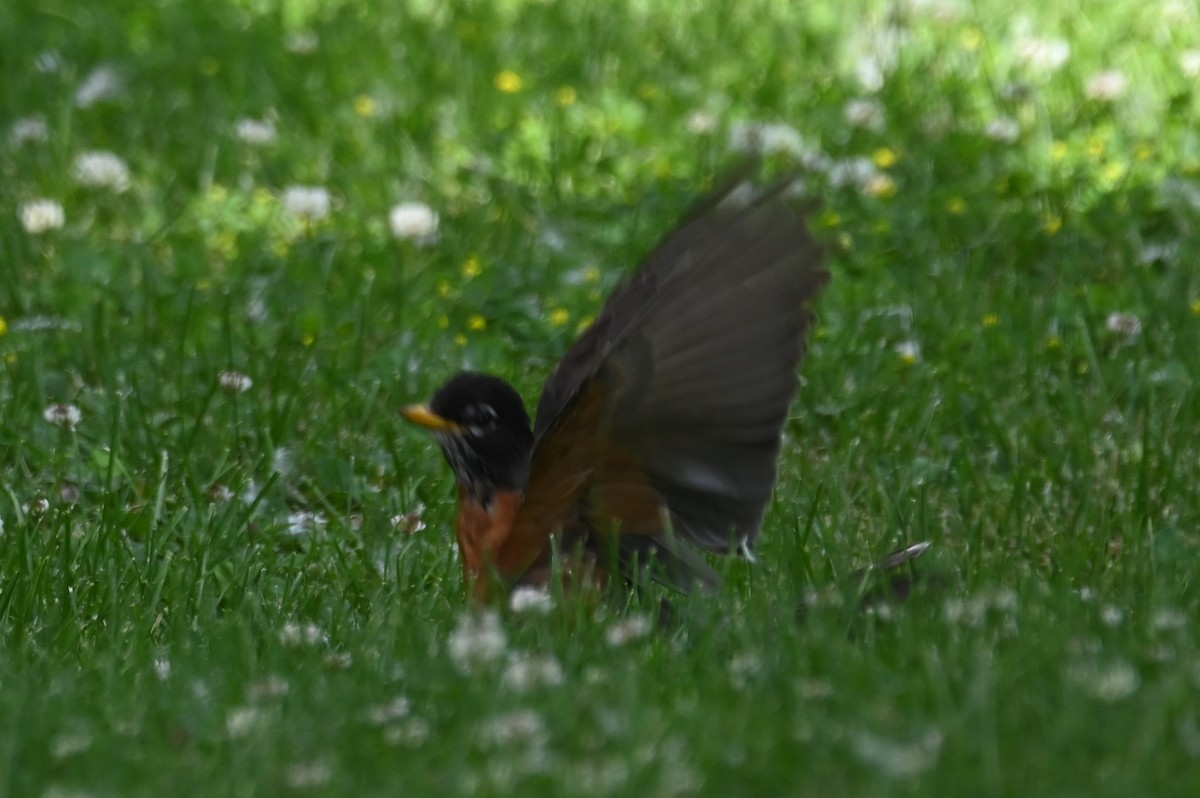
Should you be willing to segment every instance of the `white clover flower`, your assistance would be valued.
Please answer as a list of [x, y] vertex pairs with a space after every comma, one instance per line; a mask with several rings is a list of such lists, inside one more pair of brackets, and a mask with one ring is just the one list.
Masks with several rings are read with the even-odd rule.
[[1115, 627], [1120, 625], [1124, 618], [1124, 611], [1119, 607], [1115, 605], [1104, 605], [1100, 611], [1100, 617], [1102, 621], [1106, 626]]
[[507, 644], [507, 639], [497, 614], [493, 611], [485, 611], [480, 613], [467, 613], [462, 616], [448, 640], [448, 653], [457, 670], [465, 675], [475, 672], [504, 655]]
[[389, 212], [388, 221], [392, 233], [396, 238], [414, 240], [423, 243], [432, 242], [436, 237], [439, 219], [437, 214], [427, 205], [417, 202], [410, 202], [394, 205]]
[[561, 685], [564, 680], [563, 670], [558, 661], [549, 655], [533, 655], [512, 660], [503, 674], [502, 683], [505, 687], [515, 692], [524, 694], [543, 687], [551, 687]]
[[1068, 675], [1093, 697], [1106, 702], [1115, 702], [1126, 698], [1136, 692], [1140, 683], [1139, 673], [1133, 665], [1123, 660], [1119, 660], [1106, 664], [1092, 662], [1078, 663], [1068, 668]]
[[29, 142], [43, 142], [49, 139], [49, 130], [45, 117], [40, 115], [34, 115], [16, 120], [10, 128], [9, 141], [14, 148]]
[[287, 516], [288, 535], [297, 537], [317, 533], [324, 529], [328, 522], [324, 514], [318, 512], [300, 511], [294, 511]]
[[256, 146], [269, 144], [275, 141], [277, 137], [276, 125], [269, 119], [240, 118], [235, 124], [236, 138], [247, 144]]
[[122, 91], [122, 81], [116, 70], [109, 66], [99, 66], [88, 75], [77, 89], [75, 95], [75, 103], [77, 107], [85, 109], [99, 102], [109, 100], [117, 96]]
[[714, 113], [706, 109], [695, 109], [687, 117], [685, 125], [687, 130], [694, 135], [710, 135], [717, 129], [717, 118]]
[[1138, 337], [1142, 331], [1142, 323], [1136, 315], [1119, 312], [1113, 312], [1106, 318], [1106, 327], [1109, 332], [1129, 340]]
[[331, 208], [331, 196], [328, 190], [322, 187], [308, 186], [291, 186], [285, 190], [283, 197], [283, 204], [286, 211], [296, 217], [312, 221], [323, 219], [329, 215]]
[[1092, 76], [1087, 82], [1085, 89], [1086, 94], [1089, 99], [1099, 102], [1113, 102], [1121, 98], [1125, 93], [1128, 87], [1128, 79], [1123, 72], [1115, 69], [1110, 69], [1098, 73]]
[[265, 712], [259, 708], [247, 706], [233, 708], [226, 716], [226, 732], [230, 738], [237, 739], [245, 737], [262, 724], [265, 719]]
[[878, 100], [871, 98], [857, 98], [848, 102], [843, 110], [843, 115], [847, 123], [853, 127], [865, 129], [877, 132], [883, 130], [885, 123], [885, 111], [883, 106]]
[[108, 151], [93, 151], [82, 154], [75, 159], [72, 170], [74, 180], [84, 186], [110, 189], [118, 193], [124, 192], [130, 185], [130, 175], [128, 165], [118, 156]]
[[19, 212], [22, 225], [29, 234], [38, 235], [50, 230], [62, 228], [65, 223], [65, 215], [63, 207], [59, 202], [48, 199], [37, 199], [21, 205]]
[[1182, 53], [1179, 58], [1179, 67], [1184, 76], [1193, 79], [1200, 77], [1200, 49], [1193, 49]]
[[1066, 64], [1070, 58], [1071, 52], [1070, 44], [1063, 39], [1049, 39], [1034, 37], [1027, 37], [1019, 41], [1015, 49], [1018, 61], [1035, 72], [1048, 73], [1056, 71]]
[[619, 647], [644, 637], [650, 633], [652, 626], [650, 619], [643, 615], [632, 615], [608, 627], [606, 631], [605, 640], [610, 647]]
[[382, 726], [409, 715], [412, 704], [411, 700], [404, 696], [399, 696], [386, 703], [369, 707], [366, 713], [366, 720], [373, 725]]
[[509, 607], [515, 614], [547, 615], [553, 608], [554, 604], [553, 596], [545, 589], [527, 586], [521, 586], [512, 591], [509, 598]]
[[939, 755], [943, 739], [940, 732], [932, 730], [915, 740], [909, 741], [892, 740], [865, 731], [856, 733], [852, 739], [853, 752], [861, 761], [876, 768], [888, 778], [910, 778], [927, 770], [935, 764]]
[[1020, 137], [1021, 129], [1017, 120], [1007, 117], [999, 117], [989, 122], [983, 131], [986, 137], [995, 141], [1006, 143], [1013, 143]]
[[76, 429], [82, 418], [82, 414], [79, 408], [73, 404], [61, 403], [48, 406], [43, 413], [44, 420], [53, 425], [69, 429]]
[[331, 768], [327, 763], [320, 761], [295, 763], [286, 769], [285, 779], [289, 787], [296, 790], [315, 789], [326, 786], [332, 778], [333, 773]]
[[253, 383], [252, 379], [248, 376], [240, 372], [232, 370], [224, 370], [218, 376], [218, 384], [221, 389], [231, 393], [243, 393], [247, 391], [252, 387]]
[[546, 736], [545, 725], [541, 718], [535, 711], [526, 709], [513, 711], [496, 717], [481, 726], [480, 737], [485, 744], [494, 746], [528, 744], [535, 745], [543, 742]]
[[328, 641], [328, 636], [319, 626], [310, 623], [304, 624], [288, 621], [280, 631], [279, 638], [284, 645], [291, 647], [315, 647], [325, 645]]

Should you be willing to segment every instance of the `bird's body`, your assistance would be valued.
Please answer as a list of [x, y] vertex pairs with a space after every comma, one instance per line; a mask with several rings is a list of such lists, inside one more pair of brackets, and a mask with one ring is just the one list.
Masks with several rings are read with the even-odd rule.
[[563, 358], [545, 385], [532, 427], [520, 395], [501, 378], [475, 373], [459, 374], [440, 388], [429, 405], [405, 408], [404, 416], [434, 433], [459, 482], [457, 536], [467, 581], [481, 598], [520, 584], [544, 584], [554, 573], [564, 580], [603, 584], [615, 565], [623, 579], [636, 581], [649, 576], [681, 589], [716, 581], [700, 552], [727, 553], [751, 549], [760, 531], [763, 513], [774, 486], [781, 434], [798, 382], [797, 372], [811, 318], [808, 306], [828, 281], [821, 250], [801, 217], [776, 190], [737, 203], [730, 184], [700, 204], [614, 292], [595, 321]]

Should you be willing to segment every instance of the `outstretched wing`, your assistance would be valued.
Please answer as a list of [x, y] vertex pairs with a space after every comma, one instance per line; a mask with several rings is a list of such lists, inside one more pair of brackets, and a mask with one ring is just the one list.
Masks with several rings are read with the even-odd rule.
[[775, 481], [781, 429], [797, 385], [796, 367], [802, 357], [811, 316], [806, 306], [827, 282], [822, 250], [778, 189], [740, 203], [728, 184], [668, 235], [630, 280], [619, 288], [548, 381], [539, 404], [530, 480], [511, 535], [497, 555], [500, 573], [515, 577], [546, 549], [546, 539], [566, 525], [581, 524], [598, 533], [618, 533], [623, 557], [658, 555], [673, 569], [705, 578], [703, 562], [685, 543], [716, 553], [754, 544]]

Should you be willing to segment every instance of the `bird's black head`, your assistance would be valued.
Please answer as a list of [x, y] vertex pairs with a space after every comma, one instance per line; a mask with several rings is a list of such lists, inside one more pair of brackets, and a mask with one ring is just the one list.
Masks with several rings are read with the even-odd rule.
[[437, 390], [428, 406], [409, 406], [401, 412], [408, 420], [432, 431], [454, 473], [459, 485], [478, 500], [487, 503], [497, 490], [523, 490], [527, 481], [533, 438], [529, 417], [520, 394], [503, 379], [482, 373], [466, 372], [454, 377]]

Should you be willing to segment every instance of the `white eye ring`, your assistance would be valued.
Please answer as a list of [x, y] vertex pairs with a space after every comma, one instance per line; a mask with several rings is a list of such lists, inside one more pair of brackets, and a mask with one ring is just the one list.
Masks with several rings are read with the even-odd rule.
[[498, 414], [492, 406], [488, 404], [481, 404], [476, 406], [476, 412], [479, 420], [488, 423], [494, 422], [498, 418]]

